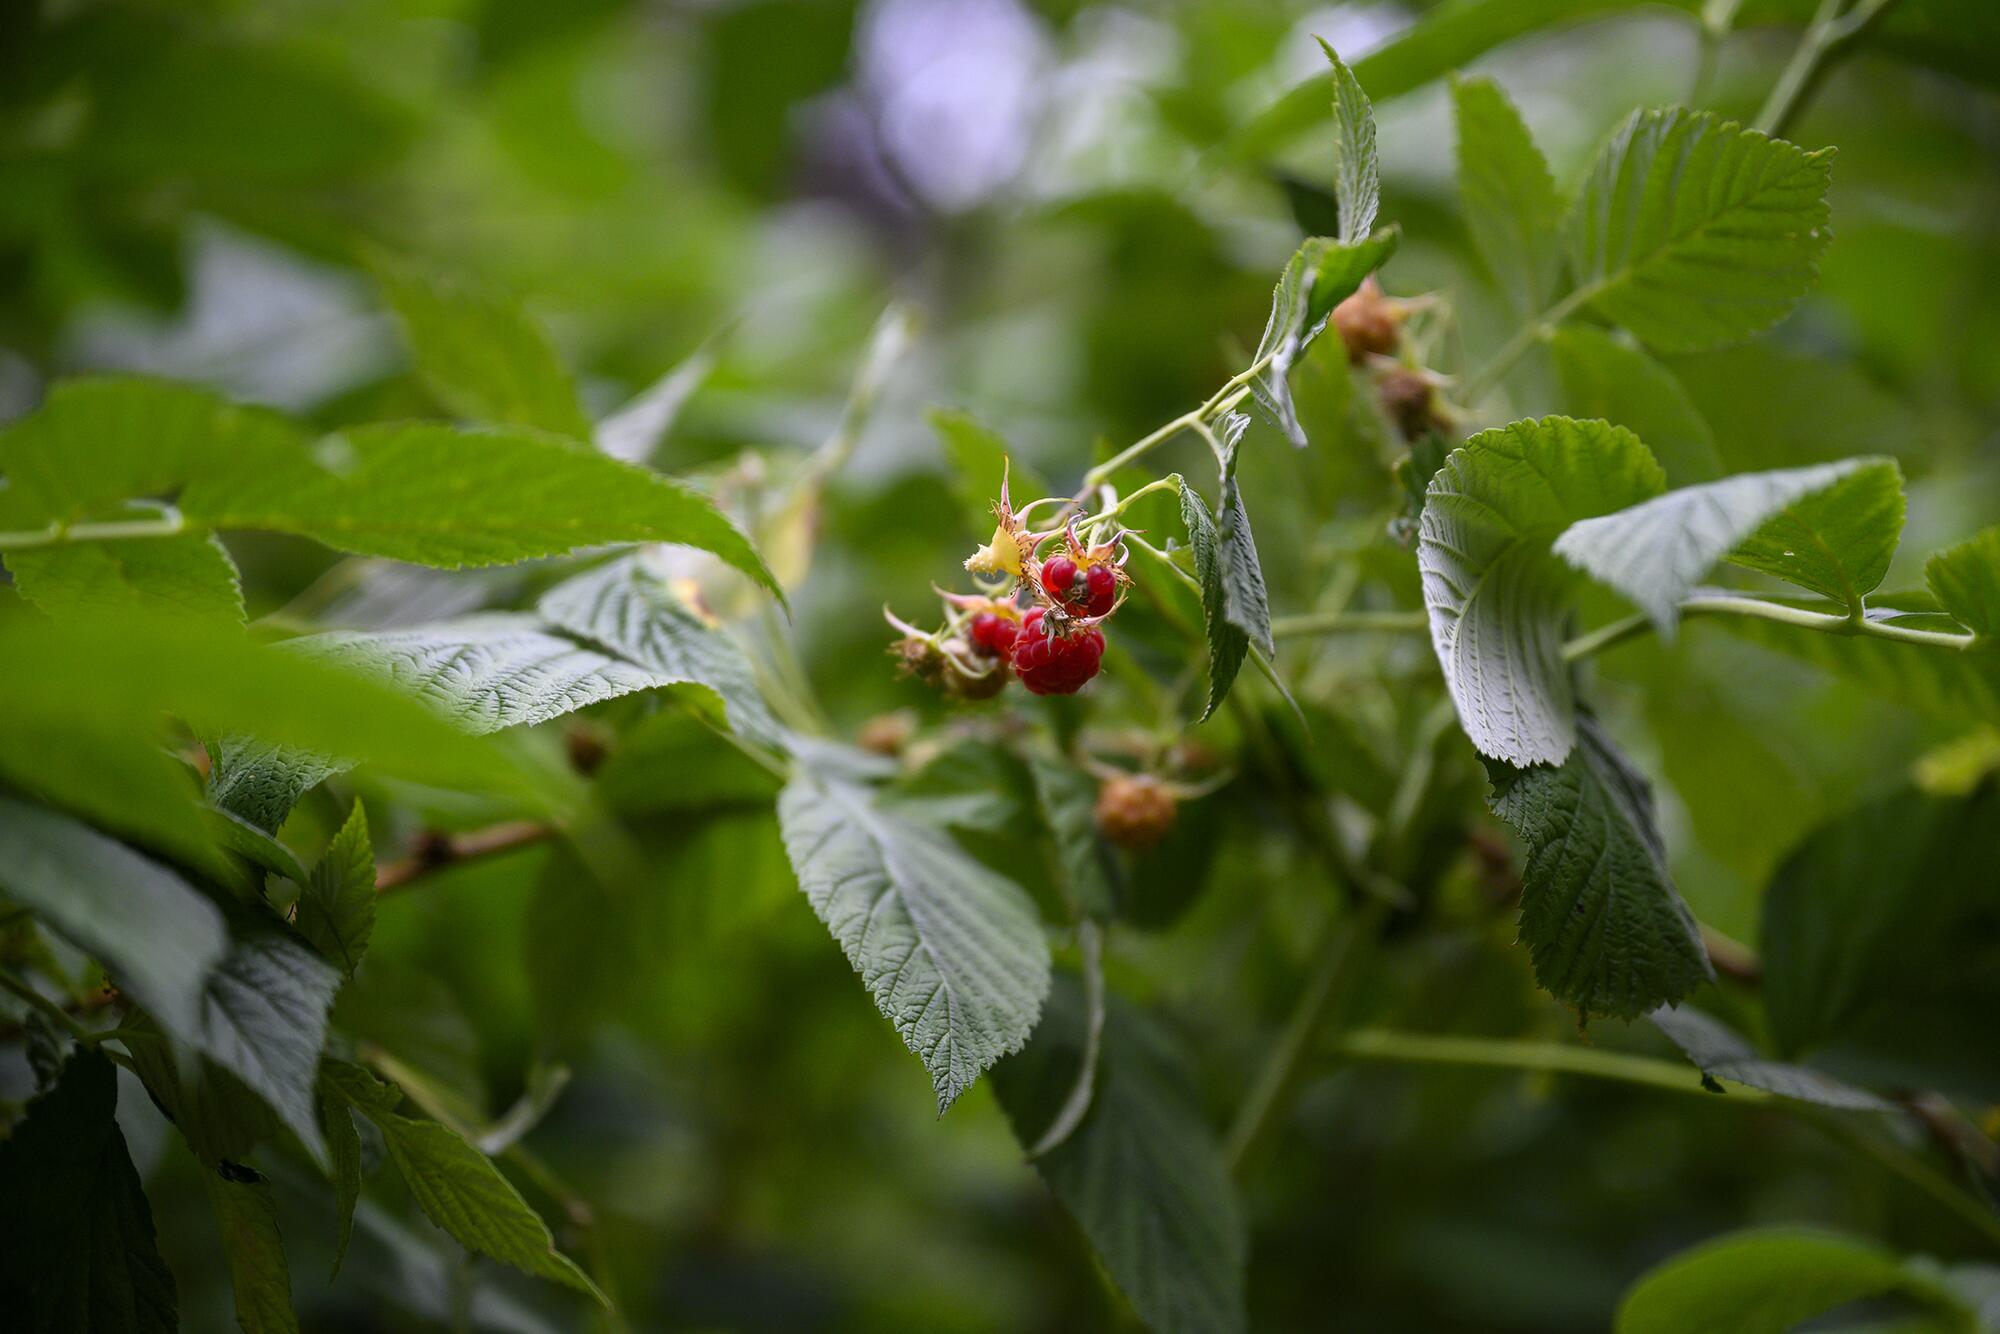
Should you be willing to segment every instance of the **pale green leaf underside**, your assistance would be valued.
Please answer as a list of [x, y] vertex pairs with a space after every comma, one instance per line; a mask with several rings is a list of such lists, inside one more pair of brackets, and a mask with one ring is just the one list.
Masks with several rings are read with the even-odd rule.
[[[1036, 1169], [1080, 1228], [1145, 1325], [1159, 1334], [1231, 1334], [1246, 1329], [1245, 1274], [1248, 1246], [1242, 1212], [1216, 1137], [1205, 1119], [1185, 1051], [1144, 1014], [1114, 995], [1106, 1016], [1094, 1094], [1086, 1117], [1067, 1139], [1035, 1160]], [[1049, 1011], [1028, 1049], [995, 1070], [994, 1085], [1020, 1144], [1032, 1146], [1059, 1112], [1083, 1058], [1085, 1010], [1079, 987], [1066, 976], [1051, 993]]]
[[1690, 1006], [1654, 1010], [1649, 1018], [1703, 1074], [1813, 1104], [1849, 1110], [1886, 1111], [1892, 1106], [1874, 1095], [1814, 1069], [1767, 1058], [1757, 1053], [1741, 1035], [1711, 1016]]
[[325, 1041], [327, 1017], [343, 974], [295, 938], [275, 930], [261, 930], [236, 942], [207, 978], [200, 1027], [192, 1034], [175, 1034], [233, 1074], [267, 1102], [319, 1162], [327, 1161], [313, 1102], [319, 1057]]
[[1333, 138], [1334, 177], [1340, 241], [1349, 244], [1369, 234], [1379, 207], [1379, 162], [1372, 106], [1351, 70], [1322, 39], [1321, 47], [1332, 66], [1334, 131]]
[[172, 870], [75, 821], [47, 810], [0, 797], [0, 893], [37, 913], [52, 928], [103, 962], [119, 985], [178, 1035], [200, 1032], [204, 985], [230, 945], [221, 911]]
[[[1672, 491], [1613, 513], [1577, 522], [1555, 541], [1553, 551], [1581, 571], [1625, 596], [1645, 611], [1663, 636], [1670, 637], [1678, 624], [1680, 604], [1718, 562], [1748, 543], [1740, 561], [1775, 574], [1785, 570], [1810, 587], [1830, 582], [1865, 591], [1878, 581], [1900, 530], [1900, 475], [1892, 461], [1847, 460], [1803, 468], [1741, 475]], [[1883, 514], [1878, 496], [1885, 491], [1897, 500], [1893, 517]]]
[[1564, 413], [1577, 418], [1602, 418], [1638, 434], [1660, 462], [1671, 485], [1683, 486], [1715, 479], [1724, 471], [1713, 430], [1674, 372], [1631, 343], [1589, 324], [1565, 323], [1547, 334], [1547, 345], [1558, 376]]
[[345, 551], [449, 568], [510, 563], [612, 542], [673, 542], [709, 550], [775, 592], [775, 584], [748, 541], [706, 498], [678, 482], [555, 435], [518, 427], [467, 429], [427, 421], [362, 426], [331, 437], [289, 465], [195, 483], [181, 496], [187, 518], [213, 528], [256, 528], [293, 533]]
[[859, 973], [878, 1006], [930, 1074], [941, 1112], [997, 1059], [1020, 1049], [1034, 1026], [1049, 986], [1049, 951], [1032, 903], [1019, 887], [973, 860], [940, 834], [877, 807], [865, 790], [806, 772], [795, 778], [780, 795], [778, 812], [786, 850], [806, 897]]
[[1346, 242], [1323, 237], [1307, 238], [1289, 260], [1274, 288], [1272, 306], [1256, 352], [1256, 360], [1270, 359], [1264, 371], [1250, 382], [1254, 399], [1296, 446], [1307, 443], [1292, 403], [1288, 377], [1291, 367], [1322, 331], [1334, 306], [1358, 289], [1364, 279], [1393, 255], [1401, 235], [1393, 225], [1359, 240]]
[[1556, 537], [1578, 520], [1628, 507], [1657, 493], [1664, 483], [1659, 467], [1633, 434], [1605, 423], [1549, 416], [1483, 432], [1452, 453], [1430, 484], [1420, 522], [1418, 558], [1433, 643], [1463, 728], [1480, 752], [1519, 765], [1561, 763], [1576, 740], [1574, 697], [1562, 653], [1562, 607], [1573, 575], [1548, 549]]
[[1696, 923], [1667, 874], [1664, 850], [1653, 822], [1651, 795], [1645, 783], [1592, 720], [1581, 719], [1575, 750], [1559, 767], [1520, 768], [1489, 762], [1493, 809], [1527, 844], [1519, 927], [1541, 986], [1585, 1015], [1606, 1014], [1628, 1020], [1685, 997], [1712, 974]]
[[1616, 1316], [1615, 1334], [1686, 1334], [1697, 1329], [1707, 1334], [1785, 1334], [1811, 1318], [1865, 1298], [1897, 1291], [1945, 1306], [1954, 1305], [1940, 1288], [1876, 1245], [1833, 1233], [1795, 1227], [1732, 1233], [1674, 1257], [1644, 1275], [1627, 1294]]
[[1549, 168], [1516, 108], [1498, 84], [1487, 78], [1453, 79], [1452, 90], [1456, 117], [1458, 182], [1469, 232], [1490, 272], [1518, 312], [1536, 314], [1547, 305], [1562, 262], [1561, 241], [1562, 202]]
[[1697, 351], [1744, 338], [1770, 327], [1792, 310], [1816, 279], [1818, 257], [1831, 239], [1825, 198], [1830, 179], [1831, 149], [1812, 153], [1705, 113], [1675, 108], [1636, 112], [1613, 133], [1578, 195], [1567, 224], [1571, 267], [1580, 292], [1597, 311], [1662, 351]]
[[1934, 554], [1926, 564], [1926, 581], [1942, 608], [1961, 624], [1983, 638], [2000, 638], [2000, 526], [1987, 528], [1970, 539]]

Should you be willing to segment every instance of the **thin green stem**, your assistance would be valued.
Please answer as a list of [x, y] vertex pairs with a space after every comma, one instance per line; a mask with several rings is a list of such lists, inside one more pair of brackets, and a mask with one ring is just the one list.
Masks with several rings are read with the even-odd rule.
[[1812, 21], [1754, 121], [1754, 128], [1774, 136], [1780, 135], [1796, 112], [1827, 54], [1856, 34], [1886, 8], [1892, 0], [1862, 0], [1849, 12], [1842, 14], [1843, 0], [1821, 0]]
[[39, 530], [0, 532], [0, 550], [32, 549], [70, 542], [148, 538], [171, 536], [187, 531], [189, 526], [177, 512], [170, 511], [158, 518], [142, 520], [64, 523], [54, 522]]
[[96, 1043], [99, 1035], [81, 1023], [61, 1007], [23, 980], [7, 972], [0, 972], [0, 988], [14, 995], [37, 1010], [76, 1040], [87, 1044]]
[[1173, 419], [1132, 444], [1110, 459], [1086, 472], [1075, 498], [1081, 504], [1096, 487], [1125, 467], [1184, 430], [1197, 429], [1218, 413], [1232, 408], [1249, 392], [1248, 387], [1258, 374], [1269, 365], [1272, 354], [1266, 354], [1227, 382], [1198, 408]]
[[[1895, 625], [1845, 613], [1823, 613], [1751, 597], [1709, 595], [1687, 599], [1678, 610], [1683, 618], [1707, 616], [1744, 616], [1831, 635], [1877, 639], [1953, 651], [1968, 651], [1976, 641], [1974, 636]], [[1563, 647], [1566, 661], [1585, 659], [1652, 629], [1650, 618], [1634, 614], [1571, 640]]]
[[[1332, 1047], [1340, 1055], [1356, 1060], [1460, 1066], [1575, 1075], [1636, 1084], [1680, 1093], [1713, 1096], [1703, 1089], [1698, 1072], [1688, 1065], [1583, 1046], [1545, 1042], [1445, 1036], [1365, 1028], [1345, 1033], [1333, 1040]], [[1739, 1102], [1766, 1102], [1772, 1095], [1744, 1087]]]
[[1116, 517], [1144, 496], [1163, 490], [1172, 490], [1178, 493], [1180, 485], [1178, 478], [1170, 476], [1152, 481], [1123, 497], [1095, 517], [1096, 522], [1100, 522]]
[[1354, 611], [1338, 610], [1275, 618], [1271, 624], [1273, 638], [1282, 638], [1322, 634], [1359, 633], [1421, 633], [1428, 629], [1427, 613], [1419, 611]]

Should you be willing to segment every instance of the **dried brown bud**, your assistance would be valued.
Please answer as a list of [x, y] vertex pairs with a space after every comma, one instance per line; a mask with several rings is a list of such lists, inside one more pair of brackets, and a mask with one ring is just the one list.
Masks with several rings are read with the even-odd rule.
[[1378, 395], [1384, 411], [1407, 441], [1417, 440], [1444, 424], [1435, 406], [1435, 391], [1431, 381], [1420, 372], [1400, 367], [1384, 373], [1378, 385]]
[[1403, 313], [1401, 304], [1385, 296], [1375, 278], [1371, 274], [1354, 293], [1335, 306], [1331, 320], [1347, 350], [1351, 363], [1361, 364], [1371, 355], [1387, 355], [1393, 353], [1399, 341]]
[[892, 643], [889, 652], [897, 659], [899, 675], [913, 677], [929, 685], [938, 685], [948, 668], [942, 651], [932, 639], [910, 634]]
[[1120, 775], [1104, 780], [1094, 809], [1098, 831], [1113, 844], [1134, 851], [1142, 851], [1155, 845], [1170, 831], [1176, 819], [1177, 803], [1173, 794], [1159, 780], [1147, 775]]

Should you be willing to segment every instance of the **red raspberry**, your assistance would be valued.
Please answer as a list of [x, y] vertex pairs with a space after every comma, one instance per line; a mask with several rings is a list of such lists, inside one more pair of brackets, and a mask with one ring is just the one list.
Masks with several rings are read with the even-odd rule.
[[1069, 609], [1081, 613], [1081, 605], [1071, 606], [1071, 600], [1081, 592], [1079, 585], [1080, 570], [1075, 561], [1065, 556], [1059, 556], [1044, 562], [1041, 568], [1041, 584], [1048, 596]]
[[1109, 564], [1097, 563], [1081, 569], [1071, 557], [1059, 556], [1044, 562], [1041, 571], [1041, 581], [1044, 592], [1075, 616], [1099, 617], [1109, 612], [1116, 599], [1117, 575]]
[[1046, 628], [1046, 615], [1041, 608], [1029, 611], [1013, 647], [1012, 660], [1015, 673], [1030, 692], [1040, 695], [1074, 693], [1098, 673], [1105, 644], [1103, 634], [1095, 628], [1072, 628], [1066, 635], [1051, 634]]
[[979, 612], [973, 616], [970, 625], [970, 637], [976, 647], [990, 656], [1008, 657], [1021, 628], [1019, 623], [1010, 617], [993, 612]]
[[1086, 600], [1084, 614], [1094, 618], [1109, 614], [1116, 600], [1117, 575], [1111, 566], [1102, 563], [1090, 566], [1085, 573]]

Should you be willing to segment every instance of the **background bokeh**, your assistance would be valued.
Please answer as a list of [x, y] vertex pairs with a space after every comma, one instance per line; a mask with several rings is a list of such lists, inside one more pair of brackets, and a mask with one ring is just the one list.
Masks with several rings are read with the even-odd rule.
[[[1104, 440], [1129, 441], [1199, 400], [1246, 361], [1282, 262], [1325, 206], [1329, 150], [1315, 129], [1248, 146], [1234, 132], [1322, 64], [1314, 34], [1352, 60], [1394, 45], [1423, 3], [697, 0], [289, 0], [188, 4], [26, 2], [0, 9], [0, 420], [28, 411], [56, 375], [118, 367], [201, 381], [325, 425], [432, 411], [369, 275], [382, 252], [461, 272], [526, 301], [603, 413], [695, 354], [707, 369], [654, 462], [696, 475], [791, 458], [833, 433], [873, 329], [893, 303], [915, 329], [828, 496], [811, 573], [792, 596], [798, 654], [837, 732], [922, 699], [887, 670], [880, 606], [920, 607], [977, 535], [926, 412], [960, 407], [1005, 434], [1019, 461], [1066, 488]], [[591, 1205], [635, 1329], [1073, 1331], [1130, 1320], [1026, 1165], [984, 1085], [938, 1120], [922, 1076], [795, 890], [761, 781], [728, 771], [699, 730], [613, 713], [624, 739], [599, 780], [648, 852], [639, 908], [573, 978], [608, 1001], [581, 1032], [560, 1032], [523, 963], [536, 888], [566, 871], [547, 846], [464, 865], [386, 900], [366, 976], [342, 999], [342, 1023], [423, 1061], [471, 1105], [497, 1114], [554, 1049], [574, 1075], [531, 1142]], [[1752, 1221], [1816, 1221], [1949, 1258], [1970, 1248], [1961, 1228], [1796, 1119], [1636, 1088], [1488, 1072], [1328, 1065], [1311, 1081], [1275, 1158], [1248, 1183], [1255, 1329], [1602, 1330], [1617, 1296], [1647, 1265], [1693, 1241]], [[1804, 145], [1836, 144], [1832, 244], [1816, 292], [1771, 339], [1673, 362], [1731, 471], [1888, 453], [1909, 477], [1908, 562], [2000, 515], [2000, 40], [1990, 0], [1904, 0], [1824, 81], [1789, 132]], [[1678, 883], [1703, 921], [1747, 941], [1773, 864], [1809, 828], [1893, 784], [1956, 731], [1720, 634], [1676, 653], [1638, 645], [1605, 660], [1605, 707], [1660, 788]], [[1689, 98], [1702, 58], [1691, 5], [1521, 5], [1590, 16], [1492, 46], [1378, 66], [1384, 209], [1406, 235], [1383, 280], [1399, 296], [1436, 292], [1456, 316], [1433, 364], [1456, 371], [1512, 328], [1458, 220], [1447, 69], [1496, 76], [1568, 183], [1626, 109]], [[1194, 1038], [1221, 1122], [1298, 987], [1328, 899], [1242, 789], [1211, 806], [1184, 913], [1120, 946], [1112, 978]], [[1307, 456], [1260, 434], [1244, 466], [1278, 610], [1310, 607], [1309, 573], [1332, 550], [1408, 585], [1377, 519], [1393, 490], [1380, 441], [1342, 432], [1325, 345], [1299, 387], [1324, 428]], [[1568, 1035], [1574, 1020], [1529, 984], [1526, 958], [1467, 870], [1456, 898], [1368, 979], [1364, 1013], [1461, 1033]], [[303, 1191], [284, 1213], [298, 1308], [311, 1331], [427, 1329], [449, 1324], [454, 1265], [425, 1223], [372, 1207], [340, 1280], [327, 1285], [331, 1217]], [[1331, 647], [1312, 669], [1315, 738], [1299, 759], [1336, 790], [1382, 782], [1381, 728], [1429, 665], [1421, 643]], [[229, 1327], [228, 1286], [194, 1168], [140, 1108], [126, 1116], [193, 1330]], [[1805, 4], [1751, 2], [1700, 90], [1705, 106], [1749, 115], [1790, 53]], [[492, 583], [422, 579], [315, 597], [326, 620], [373, 626], [460, 610]], [[302, 541], [233, 539], [255, 617], [293, 608], [331, 559]], [[493, 1275], [469, 1316], [479, 1328], [568, 1329], [584, 1318], [559, 1295]], [[1476, 808], [1479, 777], [1466, 752], [1436, 799]], [[1554, 409], [1532, 364], [1506, 416]], [[1599, 1024], [1594, 1041], [1658, 1052], [1658, 1038]], [[398, 794], [434, 824], [481, 815]]]

